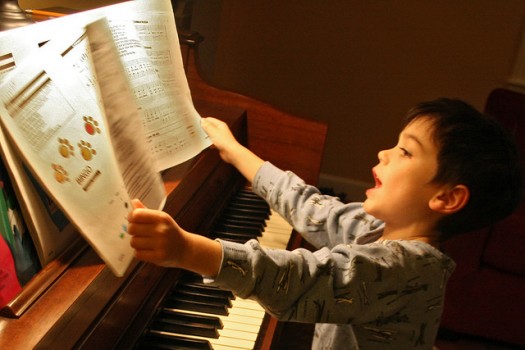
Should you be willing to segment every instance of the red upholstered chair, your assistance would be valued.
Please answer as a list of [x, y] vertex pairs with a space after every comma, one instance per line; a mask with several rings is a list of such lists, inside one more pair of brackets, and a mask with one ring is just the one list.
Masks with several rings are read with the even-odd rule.
[[[525, 202], [516, 212], [506, 219], [488, 228], [458, 236], [445, 243], [445, 251], [457, 262], [457, 268], [450, 280], [447, 290], [441, 326], [447, 330], [501, 341], [514, 344], [525, 346]], [[495, 89], [488, 97], [485, 108], [485, 112], [497, 118], [513, 132], [521, 152], [525, 156], [525, 94], [505, 89]]]

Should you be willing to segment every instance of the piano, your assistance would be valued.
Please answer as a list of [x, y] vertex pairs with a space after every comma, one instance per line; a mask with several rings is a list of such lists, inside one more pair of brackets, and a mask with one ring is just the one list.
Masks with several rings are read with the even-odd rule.
[[[189, 311], [180, 306], [180, 294], [186, 302], [226, 298], [226, 303], [234, 305], [235, 311], [228, 304], [226, 314], [236, 314], [238, 309], [251, 309], [260, 319], [241, 332], [252, 334], [246, 348], [265, 349], [287, 348], [287, 337], [281, 337], [293, 324], [279, 322], [263, 312], [255, 303], [233, 298], [220, 289], [205, 295], [198, 277], [178, 269], [164, 268], [135, 260], [124, 277], [116, 278], [90, 247], [80, 238], [59, 258], [45, 266], [0, 313], [0, 349], [112, 349], [153, 348], [153, 344], [159, 348], [169, 349], [173, 340], [162, 342], [162, 338], [183, 332], [196, 319], [187, 320]], [[202, 38], [196, 33], [181, 33], [180, 38], [187, 76], [195, 107], [202, 116], [213, 116], [226, 121], [238, 139], [263, 158], [282, 168], [291, 169], [309, 183], [317, 184], [327, 128], [325, 124], [292, 115], [251, 97], [217, 88], [206, 82], [199, 72], [199, 44]], [[241, 222], [227, 216], [239, 196], [250, 192], [240, 174], [230, 166], [222, 162], [216, 150], [208, 148], [192, 160], [165, 171], [163, 177], [168, 196], [164, 210], [172, 215], [181, 226], [191, 231], [212, 237], [221, 234], [227, 224], [238, 228]], [[270, 246], [308, 247], [291, 228], [275, 228], [286, 236], [268, 238], [270, 227], [274, 227], [275, 214], [270, 213], [258, 223], [241, 223], [248, 225], [260, 225], [263, 231], [261, 239]], [[191, 341], [183, 340], [184, 348], [238, 349], [245, 342], [231, 333], [225, 336], [219, 325], [214, 331], [220, 334], [211, 343], [202, 340], [200, 336], [190, 336]], [[196, 317], [221, 321], [223, 330], [230, 321], [227, 317], [210, 317], [197, 310]], [[260, 201], [244, 199], [244, 206], [260, 206]], [[294, 334], [292, 338], [312, 336], [301, 329], [300, 334]], [[219, 342], [231, 337], [230, 347]], [[232, 229], [235, 233], [251, 230]]]

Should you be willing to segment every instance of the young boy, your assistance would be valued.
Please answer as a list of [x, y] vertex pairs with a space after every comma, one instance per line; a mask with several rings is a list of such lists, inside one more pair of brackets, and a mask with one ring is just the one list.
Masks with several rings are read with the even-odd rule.
[[224, 161], [233, 164], [252, 184], [253, 190], [261, 196], [319, 250], [312, 252], [302, 249], [291, 251], [263, 249], [254, 239], [243, 245], [225, 241], [213, 240], [185, 231], [166, 213], [144, 208], [139, 201], [129, 217], [131, 240], [137, 258], [164, 266], [179, 267], [202, 274], [208, 282], [233, 291], [239, 297], [256, 299], [272, 315], [282, 320], [317, 323], [312, 349], [432, 349], [440, 321], [446, 282], [455, 267], [454, 262], [439, 250], [439, 244], [446, 237], [492, 223], [508, 215], [520, 201], [521, 175], [517, 153], [511, 138], [494, 122], [463, 102], [447, 98], [420, 104], [409, 112], [395, 147], [378, 153], [379, 162], [372, 171], [376, 187], [367, 190], [365, 203], [342, 204], [337, 198], [322, 195], [291, 172], [285, 172], [264, 161], [236, 141], [225, 124], [213, 118], [203, 119], [202, 124]]

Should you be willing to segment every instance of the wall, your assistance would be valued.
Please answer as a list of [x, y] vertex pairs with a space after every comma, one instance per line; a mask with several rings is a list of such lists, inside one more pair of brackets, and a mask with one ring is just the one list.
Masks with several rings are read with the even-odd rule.
[[[485, 98], [492, 89], [504, 85], [511, 72], [523, 29], [525, 2], [521, 0], [494, 1], [490, 0], [393, 1], [377, 0], [286, 0], [257, 0], [249, 1], [227, 0], [194, 0], [192, 28], [206, 37], [202, 45], [204, 77], [216, 85], [252, 96], [296, 114], [325, 122], [330, 126], [321, 174], [321, 184], [335, 187], [336, 192], [348, 192], [352, 199], [361, 199], [363, 190], [372, 182], [370, 170], [377, 160], [377, 151], [395, 145], [400, 120], [409, 107], [420, 101], [444, 96], [462, 98], [482, 110]], [[63, 6], [84, 9], [119, 1], [104, 1], [20, 0], [21, 7]]]
[[[372, 180], [370, 169], [377, 162], [376, 151], [395, 145], [400, 120], [409, 107], [420, 101], [444, 96], [462, 98], [482, 110], [485, 98], [493, 88], [504, 85], [511, 71], [523, 28], [525, 2], [518, 0], [497, 1], [479, 0], [422, 1], [418, 0], [392, 1], [377, 0], [317, 1], [301, 1], [259, 0], [255, 1], [217, 0], [195, 0], [193, 28], [206, 37], [202, 47], [213, 62], [205, 62], [207, 78], [217, 85], [257, 97], [291, 112], [328, 123], [329, 133], [322, 168], [321, 184], [336, 186], [336, 191], [349, 192], [354, 199]], [[215, 47], [207, 52], [206, 45]], [[209, 8], [216, 8], [211, 14]]]

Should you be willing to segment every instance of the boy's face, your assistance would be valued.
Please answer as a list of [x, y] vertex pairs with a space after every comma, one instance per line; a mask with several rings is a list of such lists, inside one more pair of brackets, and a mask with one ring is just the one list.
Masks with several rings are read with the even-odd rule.
[[383, 221], [388, 225], [400, 228], [419, 223], [427, 223], [433, 218], [431, 210], [428, 205], [430, 200], [438, 191], [440, 186], [432, 182], [438, 167], [437, 158], [438, 148], [432, 139], [433, 126], [429, 118], [421, 117], [411, 122], [399, 135], [398, 144], [393, 148], [378, 153], [379, 163], [373, 169], [376, 186], [366, 191], [367, 198], [363, 205], [365, 211]]

